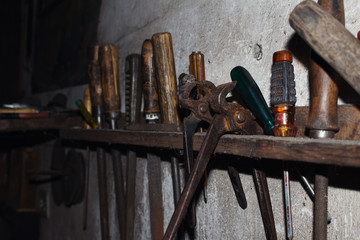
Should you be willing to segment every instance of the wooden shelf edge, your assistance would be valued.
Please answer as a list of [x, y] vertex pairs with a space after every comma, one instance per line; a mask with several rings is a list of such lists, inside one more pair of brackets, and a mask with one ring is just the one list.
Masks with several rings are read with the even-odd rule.
[[[254, 158], [259, 158], [283, 160], [336, 165], [345, 166], [360, 167], [360, 161], [358, 158], [360, 155], [360, 142], [351, 140], [320, 139], [300, 138], [287, 138], [257, 135], [232, 135], [228, 134], [221, 137], [221, 138], [214, 153], [222, 153], [239, 156]], [[135, 131], [117, 130], [96, 130], [74, 129], [60, 129], [60, 137], [64, 139], [81, 141], [102, 142], [150, 147], [176, 149], [182, 149], [183, 145], [182, 132], [176, 132]], [[194, 150], [199, 151], [205, 135], [204, 133], [197, 133], [194, 137]]]

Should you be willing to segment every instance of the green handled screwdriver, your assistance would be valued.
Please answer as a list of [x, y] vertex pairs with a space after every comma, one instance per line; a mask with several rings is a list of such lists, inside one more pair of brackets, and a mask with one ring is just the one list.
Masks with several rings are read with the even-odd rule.
[[[231, 74], [232, 81], [236, 81], [236, 88], [244, 102], [246, 103], [255, 116], [263, 125], [265, 134], [269, 135], [273, 135], [273, 127], [275, 126], [274, 119], [271, 113], [259, 88], [250, 74], [245, 68], [239, 66], [232, 69]], [[271, 240], [277, 239], [276, 232], [275, 223], [271, 203], [265, 171], [255, 168], [254, 167], [253, 173], [254, 181], [256, 189], [259, 202], [260, 209], [263, 221], [266, 239]]]

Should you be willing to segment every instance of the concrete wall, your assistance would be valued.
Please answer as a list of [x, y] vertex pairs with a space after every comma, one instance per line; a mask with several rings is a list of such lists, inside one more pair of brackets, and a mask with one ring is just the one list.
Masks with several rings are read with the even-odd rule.
[[[267, 101], [269, 101], [270, 73], [273, 52], [284, 49], [290, 49], [294, 54], [294, 61], [297, 89], [298, 106], [308, 105], [309, 99], [308, 78], [306, 58], [308, 50], [294, 34], [288, 23], [289, 14], [300, 1], [296, 0], [283, 1], [265, 0], [248, 1], [244, 0], [226, 0], [222, 1], [210, 0], [157, 0], [103, 0], [98, 27], [98, 40], [100, 44], [113, 43], [118, 48], [119, 60], [122, 110], [124, 111], [124, 58], [131, 53], [140, 53], [142, 42], [157, 32], [168, 32], [172, 33], [177, 75], [188, 70], [188, 55], [194, 50], [201, 50], [205, 55], [207, 79], [217, 84], [230, 81], [229, 73], [234, 66], [241, 65], [248, 69], [261, 89]], [[241, 177], [249, 207], [244, 211], [238, 206], [228, 177], [223, 164], [213, 162], [208, 185], [208, 204], [199, 198], [197, 209], [197, 227], [195, 231], [195, 239], [264, 239], [265, 237], [251, 173], [252, 162], [245, 159], [237, 159]], [[328, 234], [328, 239], [360, 239], [360, 200], [359, 185], [350, 180], [358, 175], [358, 171], [332, 167], [332, 179], [329, 191], [329, 208], [332, 218]], [[51, 203], [51, 217], [42, 221], [42, 239], [100, 239], [99, 216], [98, 207], [95, 156], [92, 152], [90, 183], [89, 227], [85, 232], [81, 230], [82, 212], [82, 204], [70, 208], [56, 207]], [[295, 176], [291, 176], [291, 195], [294, 223], [294, 239], [311, 239], [312, 235], [313, 204]], [[137, 178], [135, 239], [150, 239], [146, 160], [138, 159]], [[281, 173], [282, 165], [278, 161], [264, 160], [266, 170], [269, 176], [268, 181], [275, 218], [278, 239], [285, 239], [284, 217]], [[163, 161], [163, 194], [165, 216], [164, 225], [166, 227], [173, 211], [173, 198], [169, 162]], [[360, 28], [358, 0], [344, 0], [346, 17], [346, 27], [355, 35]], [[112, 191], [110, 197], [111, 201], [110, 216], [112, 239], [118, 239], [116, 227], [117, 222], [114, 209], [114, 196]], [[73, 103], [86, 86], [63, 90], [69, 95], [69, 106], [74, 107]], [[313, 180], [313, 165], [300, 165], [307, 170], [303, 173]], [[216, 162], [224, 162], [229, 156], [221, 155], [216, 158]], [[46, 102], [53, 93], [38, 95]], [[46, 144], [41, 150], [51, 152], [51, 144]], [[111, 171], [111, 161], [109, 165], [109, 184], [112, 184]]]

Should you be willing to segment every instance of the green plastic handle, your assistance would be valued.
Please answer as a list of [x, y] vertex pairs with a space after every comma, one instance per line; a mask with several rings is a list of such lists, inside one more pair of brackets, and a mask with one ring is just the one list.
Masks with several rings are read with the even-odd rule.
[[263, 125], [265, 134], [269, 135], [273, 135], [274, 119], [269, 108], [268, 107], [266, 102], [258, 86], [248, 71], [244, 68], [240, 66], [236, 66], [238, 67], [233, 68], [231, 72], [231, 77], [232, 81], [236, 81], [236, 88], [244, 102], [246, 103], [255, 116]]

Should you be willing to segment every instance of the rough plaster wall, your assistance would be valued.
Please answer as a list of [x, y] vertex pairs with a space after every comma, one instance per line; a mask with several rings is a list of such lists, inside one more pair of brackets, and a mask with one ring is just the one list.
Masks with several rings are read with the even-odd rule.
[[[126, 55], [140, 52], [143, 40], [158, 32], [168, 31], [172, 33], [177, 75], [188, 70], [188, 55], [194, 50], [200, 50], [205, 54], [207, 79], [217, 84], [230, 81], [229, 72], [234, 66], [241, 65], [248, 69], [260, 87], [267, 101], [269, 101], [269, 88], [270, 70], [273, 52], [287, 48], [299, 54], [294, 56], [294, 64], [296, 77], [298, 105], [308, 105], [309, 92], [306, 67], [301, 60], [302, 50], [293, 45], [293, 31], [288, 24], [288, 17], [291, 11], [300, 1], [296, 0], [286, 1], [264, 0], [260, 1], [234, 0], [219, 1], [213, 0], [174, 0], [170, 1], [140, 0], [103, 0], [98, 29], [99, 44], [112, 43], [116, 45], [119, 53], [120, 83], [122, 94], [122, 108], [124, 112], [124, 63]], [[240, 209], [235, 199], [226, 171], [216, 168], [210, 171], [208, 191], [209, 197], [207, 205], [200, 196], [197, 208], [198, 223], [195, 235], [197, 239], [264, 239], [265, 237], [251, 172], [242, 170], [240, 175], [248, 202], [247, 210]], [[82, 203], [70, 208], [56, 207], [51, 203], [51, 218], [42, 222], [42, 239], [100, 239], [95, 153], [92, 153], [90, 183], [90, 191], [91, 199], [89, 209], [88, 230], [81, 231], [82, 215]], [[360, 239], [360, 217], [360, 199], [359, 188], [353, 189], [349, 180], [343, 187], [329, 187], [329, 210], [333, 220], [328, 229], [328, 239]], [[293, 209], [294, 239], [312, 239], [312, 224], [313, 204], [295, 177], [291, 178], [291, 197]], [[150, 239], [146, 159], [138, 159], [137, 178], [135, 239]], [[275, 218], [278, 239], [285, 239], [281, 168], [269, 172], [268, 182]], [[168, 161], [162, 161], [163, 196], [165, 220], [165, 228], [174, 210], [170, 166]], [[358, 0], [344, 0], [346, 15], [346, 26], [354, 35], [360, 28]], [[68, 107], [75, 108], [74, 102], [83, 92], [84, 86], [60, 90], [69, 96]], [[116, 222], [113, 191], [110, 190], [110, 219], [112, 239], [117, 239]], [[42, 102], [48, 102], [56, 92], [38, 95]], [[111, 160], [109, 164], [109, 190], [113, 187], [111, 168]], [[45, 152], [41, 156], [49, 156], [51, 146], [47, 145], [40, 150]], [[49, 162], [44, 158], [41, 162]]]
[[[234, 0], [218, 1], [214, 0], [154, 1], [143, 0], [127, 1], [103, 0], [98, 29], [98, 39], [100, 44], [112, 43], [117, 46], [119, 54], [119, 67], [123, 69], [125, 57], [131, 53], [140, 53], [142, 42], [157, 32], [170, 32], [172, 35], [177, 75], [183, 72], [188, 72], [188, 56], [194, 49], [204, 52], [206, 65], [206, 78], [218, 84], [230, 81], [229, 72], [234, 66], [241, 65], [248, 69], [260, 87], [267, 101], [269, 101], [269, 95], [272, 55], [277, 50], [288, 49], [294, 52], [294, 64], [296, 77], [298, 106], [308, 105], [309, 99], [308, 80], [306, 64], [301, 58], [307, 50], [297, 49], [298, 45], [293, 31], [288, 23], [289, 14], [300, 1], [260, 1]], [[198, 224], [195, 235], [200, 239], [265, 239], [264, 233], [253, 182], [251, 174], [241, 175], [248, 200], [248, 208], [244, 211], [239, 208], [233, 195], [230, 183], [226, 172], [222, 170], [213, 170], [209, 182], [209, 201], [206, 205], [200, 198], [198, 208]], [[359, 234], [354, 232], [360, 220], [355, 218], [356, 213], [346, 214], [352, 205], [356, 210], [360, 205], [354, 199], [351, 204], [344, 204], [344, 194], [360, 201], [360, 194], [356, 191], [334, 188], [330, 188], [329, 206], [334, 222], [329, 227], [329, 239], [357, 238]], [[310, 239], [312, 235], [312, 203], [298, 182], [292, 181], [292, 197], [295, 239]], [[268, 178], [278, 235], [279, 239], [285, 239], [282, 187], [281, 178]], [[164, 184], [163, 182], [165, 215], [165, 227], [170, 218], [173, 210], [172, 189], [170, 171], [167, 165], [163, 170]], [[360, 23], [357, 18], [360, 11], [356, 0], [345, 0], [346, 26], [355, 35], [360, 28]], [[136, 231], [147, 233], [138, 237], [148, 239], [148, 224], [136, 225], [147, 230], [138, 227]], [[124, 71], [120, 71], [120, 87], [124, 90]], [[122, 94], [122, 109], [124, 109], [124, 94]], [[142, 215], [142, 222], [148, 217]], [[341, 212], [336, 208], [342, 206]]]

